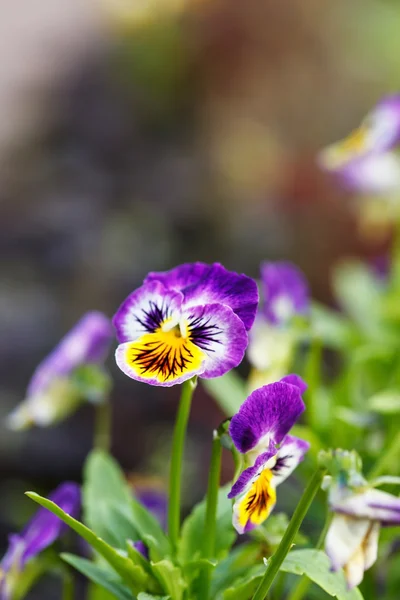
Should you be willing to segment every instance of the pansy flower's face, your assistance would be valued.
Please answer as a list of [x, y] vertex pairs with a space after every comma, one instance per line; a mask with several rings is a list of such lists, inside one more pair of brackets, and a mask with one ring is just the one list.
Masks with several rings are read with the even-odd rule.
[[246, 462], [252, 465], [243, 471], [227, 496], [235, 499], [233, 510], [233, 525], [239, 533], [243, 533], [259, 525], [268, 517], [276, 502], [276, 487], [286, 479], [301, 461], [309, 447], [307, 442], [287, 434], [304, 409], [304, 404], [300, 394], [307, 388], [305, 384], [297, 375], [290, 375], [279, 382], [261, 387], [253, 392], [243, 404], [238, 413], [231, 419], [230, 434], [237, 449], [244, 454]]
[[190, 265], [184, 265], [166, 273], [153, 273], [148, 276], [143, 286], [131, 294], [121, 306], [114, 318], [114, 323], [120, 344], [116, 352], [116, 361], [121, 370], [134, 379], [155, 385], [169, 386], [180, 383], [196, 375], [207, 378], [218, 377], [241, 362], [248, 342], [247, 331], [254, 321], [258, 299], [256, 283], [248, 277], [227, 271], [220, 265], [206, 265], [201, 262]]

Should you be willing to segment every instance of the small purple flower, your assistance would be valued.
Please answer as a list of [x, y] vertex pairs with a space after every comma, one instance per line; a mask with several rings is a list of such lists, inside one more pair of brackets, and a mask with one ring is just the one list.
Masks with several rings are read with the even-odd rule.
[[348, 188], [363, 193], [381, 195], [389, 195], [398, 194], [400, 187], [400, 158], [392, 151], [400, 142], [400, 95], [396, 94], [380, 101], [364, 120], [359, 128], [342, 141], [327, 147], [319, 154], [319, 164], [325, 169], [337, 175]]
[[7, 420], [8, 426], [13, 429], [23, 429], [33, 424], [44, 426], [51, 424], [71, 412], [82, 401], [79, 391], [72, 381], [73, 374], [81, 367], [89, 365], [102, 365], [108, 353], [113, 337], [113, 330], [110, 320], [102, 313], [93, 311], [86, 314], [61, 341], [53, 351], [36, 369], [28, 386], [26, 399], [10, 414]]
[[233, 509], [233, 524], [239, 534], [258, 526], [268, 517], [276, 502], [276, 487], [286, 479], [303, 459], [309, 447], [308, 443], [288, 433], [305, 408], [301, 395], [307, 387], [304, 381], [298, 376], [293, 374], [286, 377], [280, 381], [257, 389], [245, 401], [236, 415], [232, 418], [229, 431], [233, 442], [238, 451], [246, 455], [246, 460], [253, 465], [243, 471], [233, 486], [228, 496], [230, 499], [238, 496]]
[[163, 273], [150, 273], [142, 286], [132, 293], [122, 304], [113, 319], [119, 343], [116, 353], [116, 361], [121, 370], [131, 378], [154, 385], [171, 386], [189, 379], [196, 375], [206, 378], [218, 377], [241, 363], [248, 341], [247, 332], [253, 324], [258, 302], [257, 286], [251, 278], [228, 271], [220, 264], [185, 264]]
[[308, 284], [302, 272], [294, 265], [288, 262], [264, 262], [261, 266], [261, 277], [262, 287], [265, 299], [264, 303], [263, 312], [268, 322], [274, 325], [286, 325], [294, 315], [304, 315], [308, 313], [310, 306], [310, 297]]
[[385, 492], [365, 486], [361, 487], [357, 490], [341, 485], [336, 484], [330, 490], [329, 499], [330, 509], [335, 514], [326, 537], [325, 550], [331, 562], [333, 571], [343, 568], [349, 588], [355, 587], [361, 583], [365, 571], [373, 565], [377, 557], [380, 526], [400, 525], [400, 498]]
[[[13, 534], [9, 536], [9, 547], [1, 562], [0, 571], [0, 600], [7, 600], [11, 597], [14, 579], [22, 573], [25, 565], [31, 560], [56, 541], [63, 533], [67, 527], [59, 518], [44, 508], [40, 508], [31, 520], [19, 534]], [[66, 482], [59, 486], [49, 495], [49, 499], [55, 503], [65, 512], [74, 517], [78, 516], [80, 509], [80, 488], [76, 483]]]

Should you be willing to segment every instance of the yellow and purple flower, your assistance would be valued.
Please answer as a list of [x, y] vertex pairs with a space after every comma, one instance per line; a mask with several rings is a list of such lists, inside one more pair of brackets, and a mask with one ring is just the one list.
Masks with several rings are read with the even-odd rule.
[[[18, 581], [23, 575], [23, 571], [26, 564], [37, 556], [44, 550], [51, 545], [63, 534], [67, 527], [59, 518], [44, 508], [40, 508], [31, 520], [19, 534], [13, 534], [9, 536], [9, 545], [7, 551], [0, 564], [0, 600], [7, 600], [12, 597], [14, 588]], [[59, 486], [49, 495], [49, 499], [56, 503], [62, 510], [72, 516], [77, 518], [80, 508], [80, 488], [76, 483], [66, 482]]]
[[307, 316], [310, 309], [310, 294], [307, 280], [301, 271], [293, 264], [289, 262], [264, 262], [261, 266], [261, 294], [263, 299], [253, 327], [250, 333], [250, 339], [247, 354], [249, 361], [254, 368], [250, 380], [252, 389], [279, 379], [287, 372], [290, 367], [295, 340], [290, 324], [295, 316]]
[[257, 284], [249, 277], [228, 271], [220, 264], [193, 263], [179, 266], [169, 271], [149, 274], [141, 287], [128, 296], [115, 315], [113, 321], [120, 344], [116, 352], [116, 361], [121, 370], [131, 378], [154, 385], [171, 386], [185, 381], [196, 375], [206, 378], [218, 377], [238, 365], [243, 358], [248, 342], [247, 332], [254, 322], [258, 301]]
[[329, 498], [330, 509], [334, 515], [326, 537], [325, 550], [331, 562], [333, 571], [343, 568], [349, 588], [355, 587], [361, 583], [365, 571], [369, 569], [375, 562], [377, 558], [380, 526], [387, 526], [400, 525], [400, 498], [388, 493], [370, 487], [365, 483], [357, 489], [353, 489], [344, 485], [336, 484], [331, 487]]
[[[28, 386], [26, 398], [7, 418], [7, 425], [12, 429], [17, 430], [26, 428], [32, 425], [45, 426], [55, 423], [71, 413], [82, 400], [82, 387], [80, 387], [79, 370], [92, 365], [101, 366], [108, 354], [113, 336], [113, 330], [110, 320], [100, 312], [93, 311], [84, 315], [68, 334], [61, 341], [53, 351], [36, 369]], [[91, 390], [96, 394], [97, 386], [87, 385], [85, 391], [90, 395]]]
[[373, 194], [379, 196], [398, 197], [400, 190], [400, 158], [393, 150], [400, 142], [400, 95], [396, 94], [385, 98], [379, 102], [363, 121], [360, 127], [350, 134], [347, 138], [324, 149], [319, 156], [319, 163], [325, 169], [337, 175], [344, 184], [350, 189], [365, 194]]
[[304, 381], [297, 375], [289, 375], [278, 382], [264, 386], [252, 392], [231, 421], [229, 431], [233, 442], [238, 451], [245, 455], [245, 459], [250, 466], [243, 471], [229, 493], [228, 498], [236, 498], [233, 509], [233, 526], [241, 534], [258, 526], [268, 517], [276, 503], [276, 487], [286, 479], [303, 459], [309, 447], [308, 442], [287, 434], [305, 409], [302, 394], [307, 387]]

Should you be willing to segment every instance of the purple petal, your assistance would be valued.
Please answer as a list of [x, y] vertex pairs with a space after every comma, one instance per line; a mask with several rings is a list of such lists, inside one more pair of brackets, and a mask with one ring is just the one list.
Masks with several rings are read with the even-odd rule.
[[178, 291], [183, 291], [190, 286], [197, 283], [204, 278], [207, 277], [213, 265], [211, 265], [200, 262], [194, 263], [186, 263], [164, 272], [150, 272], [143, 283], [146, 283], [152, 281], [160, 281], [168, 289]]
[[380, 490], [370, 488], [363, 492], [357, 494], [353, 493], [349, 494], [342, 499], [339, 497], [331, 500], [331, 510], [342, 514], [354, 516], [358, 518], [367, 518], [371, 520], [378, 521], [384, 525], [396, 525], [400, 524], [400, 498]]
[[308, 387], [307, 384], [299, 375], [295, 374], [289, 374], [281, 379], [280, 382], [287, 383], [295, 386], [299, 388], [299, 389], [302, 394], [306, 391]]
[[310, 303], [310, 297], [308, 284], [302, 272], [294, 265], [288, 262], [276, 262], [274, 263], [263, 263], [261, 266], [261, 276], [263, 289], [265, 298], [264, 309], [264, 313], [267, 319], [272, 323], [276, 325], [286, 324], [295, 314], [305, 314], [309, 311]]
[[251, 483], [266, 466], [270, 459], [276, 456], [277, 451], [273, 443], [271, 441], [268, 451], [261, 454], [257, 459], [254, 465], [244, 470], [240, 475], [232, 487], [227, 498], [231, 499], [245, 492]]
[[306, 452], [309, 450], [310, 444], [303, 440], [294, 436], [287, 435], [282, 442], [278, 450], [276, 463], [272, 469], [275, 477], [275, 484], [276, 486], [283, 482], [294, 470], [304, 458]]
[[139, 501], [158, 521], [163, 529], [166, 529], [167, 515], [167, 510], [168, 502], [166, 493], [162, 490], [157, 489], [153, 487], [140, 486], [136, 488], [136, 494]]
[[344, 186], [350, 190], [358, 192], [363, 194], [390, 195], [399, 191], [400, 187], [400, 158], [393, 152], [386, 152], [384, 153], [373, 153], [352, 161], [344, 165], [339, 169], [336, 172]]
[[131, 544], [139, 553], [143, 555], [144, 558], [149, 559], [149, 552], [147, 547], [143, 542], [139, 540], [140, 541], [131, 542]]
[[[10, 538], [10, 543], [9, 548], [1, 563], [1, 568], [5, 571], [7, 571], [16, 565], [18, 569], [22, 569], [26, 562], [36, 556], [55, 541], [63, 532], [67, 526], [56, 516], [46, 509], [42, 507], [36, 513], [20, 534], [13, 534]], [[65, 512], [74, 517], [78, 515], [80, 508], [80, 489], [78, 485], [69, 481], [60, 485], [53, 493], [49, 495], [49, 499], [59, 506]]]
[[297, 386], [281, 382], [277, 382], [260, 388], [252, 392], [240, 408], [238, 413], [232, 418], [229, 432], [236, 447], [241, 453], [246, 453], [256, 446], [263, 438], [270, 437], [275, 444], [280, 443], [305, 409], [300, 390]]
[[61, 341], [51, 354], [39, 365], [35, 371], [28, 387], [27, 394], [31, 396], [44, 392], [52, 381], [56, 378], [68, 375], [79, 366], [89, 363], [100, 363], [104, 361], [108, 353], [113, 336], [113, 332], [110, 320], [100, 312], [88, 312]]
[[205, 354], [204, 369], [200, 377], [209, 378], [218, 377], [240, 364], [244, 356], [248, 343], [248, 336], [242, 321], [229, 307], [221, 304], [210, 304], [205, 306], [197, 306], [187, 309], [183, 313], [183, 317], [187, 320], [188, 336], [191, 342], [201, 349]]
[[132, 341], [136, 340], [144, 334], [153, 332], [157, 330], [163, 322], [177, 315], [178, 322], [183, 297], [181, 293], [171, 290], [167, 290], [163, 283], [156, 281], [150, 281], [131, 293], [121, 305], [113, 318], [113, 323], [117, 334], [117, 338], [120, 343]]

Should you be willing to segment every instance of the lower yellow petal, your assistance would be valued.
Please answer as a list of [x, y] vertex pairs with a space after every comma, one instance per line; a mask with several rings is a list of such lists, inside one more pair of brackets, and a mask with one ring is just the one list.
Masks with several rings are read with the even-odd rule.
[[239, 525], [244, 530], [249, 523], [253, 526], [258, 526], [268, 517], [276, 502], [276, 492], [275, 488], [272, 484], [273, 475], [270, 469], [264, 469], [259, 476], [253, 483], [249, 490], [240, 500], [237, 516]]
[[205, 353], [187, 338], [181, 336], [176, 328], [169, 331], [159, 330], [153, 333], [145, 334], [127, 346], [125, 359], [130, 368], [142, 379], [156, 380], [160, 383], [171, 382], [190, 372], [197, 372], [206, 357]]

